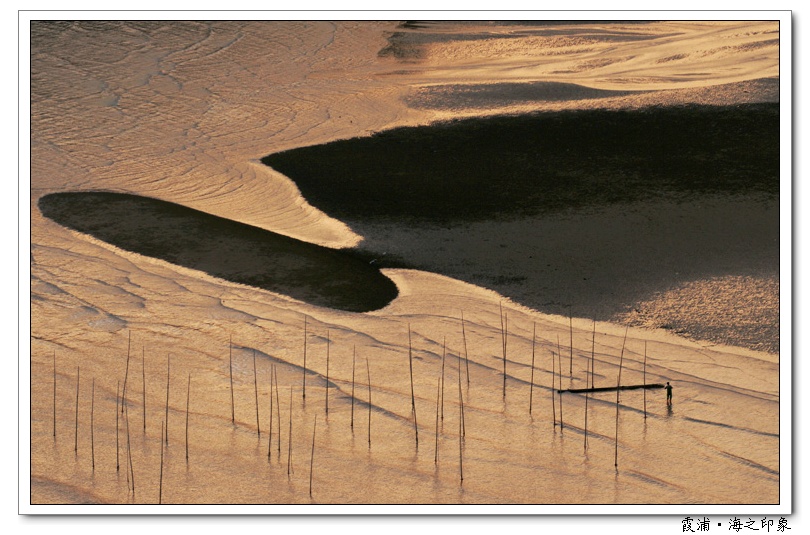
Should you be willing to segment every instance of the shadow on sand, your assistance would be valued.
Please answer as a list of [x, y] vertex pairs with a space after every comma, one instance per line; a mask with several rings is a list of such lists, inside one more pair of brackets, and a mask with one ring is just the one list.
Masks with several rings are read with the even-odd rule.
[[[691, 105], [621, 110], [583, 110], [459, 120], [389, 130], [365, 137], [294, 149], [269, 155], [261, 161], [294, 180], [308, 202], [364, 235], [364, 248], [388, 252], [385, 262], [406, 261], [410, 266], [484, 286], [542, 312], [603, 320], [640, 322], [720, 342], [770, 350], [778, 346], [779, 188], [779, 103], [720, 106]], [[681, 296], [678, 303], [658, 302], [674, 288]]]
[[294, 180], [307, 201], [332, 216], [343, 221], [381, 220], [443, 224], [558, 213], [568, 210], [659, 198], [662, 194], [683, 195], [760, 193], [779, 196], [779, 104], [763, 104], [727, 107], [683, 106], [624, 111], [586, 110], [459, 120], [418, 127], [402, 127], [365, 137], [300, 148], [269, 155], [261, 161]]
[[45, 216], [64, 226], [90, 235], [123, 249], [201, 271], [220, 278], [286, 295], [311, 304], [355, 312], [375, 310], [385, 306], [398, 295], [395, 284], [366, 260], [348, 250], [333, 250], [168, 202], [141, 196], [109, 192], [67, 192], [45, 195], [39, 201], [39, 208]]

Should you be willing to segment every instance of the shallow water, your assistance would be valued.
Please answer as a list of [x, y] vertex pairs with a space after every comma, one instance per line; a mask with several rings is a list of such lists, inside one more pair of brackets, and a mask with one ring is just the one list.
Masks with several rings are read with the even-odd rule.
[[[406, 107], [403, 99], [416, 88], [439, 82], [515, 81], [511, 73], [562, 70], [603, 48], [610, 59], [634, 50], [636, 39], [583, 40], [545, 36], [542, 41], [572, 55], [536, 71], [537, 35], [493, 42], [476, 37], [434, 48], [423, 66], [378, 56], [394, 23], [87, 22], [35, 24], [32, 30], [30, 464], [31, 504], [175, 504], [530, 504], [532, 512], [554, 512], [546, 504], [711, 504], [718, 511], [738, 511], [741, 504], [779, 504], [786, 458], [780, 456], [779, 355], [696, 343], [666, 332], [631, 328], [623, 351], [625, 327], [584, 319], [541, 314], [485, 288], [423, 271], [384, 269], [401, 294], [383, 310], [363, 315], [320, 307], [127, 251], [45, 219], [36, 207], [40, 196], [59, 191], [109, 190], [154, 197], [314, 243], [336, 247], [357, 245], [364, 235], [306, 204], [291, 181], [257, 161], [272, 152], [430, 121], [445, 112]], [[679, 45], [693, 53], [719, 34], [740, 45], [713, 55], [717, 77], [681, 83], [658, 78], [649, 85], [656, 90], [689, 86], [691, 98], [710, 85], [774, 76], [772, 46], [775, 24], [678, 24], [633, 25], [659, 46], [653, 56], [633, 60], [660, 69], [654, 58], [671, 57]], [[588, 399], [588, 449], [584, 445], [584, 397], [563, 394], [563, 428], [554, 424], [551, 409], [552, 352], [561, 356], [562, 386], [584, 384], [586, 366], [594, 354], [596, 384], [614, 384], [621, 359], [623, 383], [672, 381], [676, 400], [669, 411], [660, 396], [648, 391], [646, 420], [641, 390], [621, 394], [617, 442], [615, 394]], [[436, 397], [446, 347], [444, 421], [440, 417], [436, 460]], [[418, 448], [413, 427], [408, 341], [411, 330]], [[571, 80], [609, 79], [610, 72], [594, 63]], [[275, 432], [269, 443], [271, 375], [274, 363], [279, 390], [273, 388]], [[501, 306], [507, 315], [506, 395], [504, 388]], [[459, 455], [459, 356], [465, 427]], [[161, 492], [161, 421], [168, 420], [169, 443], [165, 449]], [[116, 410], [117, 391], [127, 378], [127, 413]], [[533, 388], [531, 332], [537, 324]], [[352, 397], [352, 355], [356, 351], [356, 389]], [[749, 40], [767, 43], [747, 56]], [[189, 461], [184, 460], [187, 405]], [[613, 89], [623, 81], [616, 78], [597, 87]], [[129, 417], [129, 449], [121, 447]], [[235, 418], [231, 422], [231, 367]], [[746, 66], [731, 75], [729, 65]]]

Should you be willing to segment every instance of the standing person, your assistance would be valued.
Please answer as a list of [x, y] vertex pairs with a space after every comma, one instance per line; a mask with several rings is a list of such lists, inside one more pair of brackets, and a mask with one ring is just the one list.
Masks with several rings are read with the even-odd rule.
[[666, 390], [666, 395], [667, 405], [671, 405], [672, 403], [672, 387], [668, 381], [665, 386]]

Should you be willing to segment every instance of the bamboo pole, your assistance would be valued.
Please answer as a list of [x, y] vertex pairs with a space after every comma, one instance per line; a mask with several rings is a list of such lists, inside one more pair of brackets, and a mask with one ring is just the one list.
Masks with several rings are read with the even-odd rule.
[[269, 422], [268, 445], [267, 456], [269, 461], [271, 458], [272, 435], [273, 423], [273, 418], [274, 404], [273, 395], [274, 393], [273, 384], [275, 372], [275, 364], [271, 364], [270, 385], [270, 401]]
[[132, 461], [131, 444], [129, 423], [128, 418], [128, 404], [124, 403], [124, 410], [126, 428], [127, 436], [127, 454], [129, 470], [128, 474], [132, 484], [133, 498], [135, 494], [135, 484], [134, 471]]
[[232, 336], [229, 336], [229, 367], [230, 389], [231, 398], [232, 418], [232, 424], [235, 424], [235, 408], [234, 397], [233, 376], [232, 353]]
[[[647, 385], [646, 384], [646, 374], [647, 352], [647, 343], [645, 339], [644, 350], [644, 356], [643, 379], [643, 384]], [[643, 392], [644, 414], [645, 421], [647, 417], [647, 406], [646, 387]]]
[[[56, 437], [56, 352], [54, 349], [53, 356], [53, 434], [54, 440]], [[117, 406], [116, 409], [117, 412]]]
[[[122, 392], [122, 400], [126, 399], [126, 394], [128, 378], [128, 371], [130, 359], [131, 351], [131, 329], [128, 333], [128, 344], [127, 357], [125, 369], [125, 375], [123, 387]], [[123, 402], [122, 404], [122, 412], [123, 410]]]
[[189, 456], [189, 442], [188, 438], [189, 432], [189, 420], [190, 398], [190, 373], [188, 374], [187, 389], [187, 401], [186, 408], [185, 431], [185, 447], [186, 461], [188, 464]]
[[435, 447], [434, 464], [437, 464], [438, 460], [438, 455], [439, 451], [438, 446], [438, 440], [439, 418], [439, 413], [440, 393], [442, 380], [440, 376], [437, 381], [437, 393], [436, 416], [435, 439]]
[[118, 408], [119, 410], [120, 388], [120, 378], [117, 382], [116, 399], [116, 410], [115, 408], [116, 416], [116, 471], [120, 471], [119, 448], [119, 415]]
[[557, 423], [556, 414], [555, 391], [556, 368], [554, 352], [551, 350], [552, 362], [552, 381], [551, 394], [553, 414], [553, 425], [555, 429]]
[[260, 439], [260, 423], [259, 416], [258, 393], [257, 379], [256, 364], [256, 353], [254, 347], [253, 352], [253, 363], [254, 385], [254, 391], [255, 407], [256, 415], [257, 431], [257, 435]]
[[330, 332], [331, 331], [327, 330], [327, 343], [326, 366], [326, 370], [325, 393], [325, 413], [328, 417], [329, 403], [328, 405], [329, 397], [329, 376], [330, 354]]
[[618, 467], [618, 440], [619, 418], [619, 409], [621, 378], [623, 359], [623, 354], [626, 342], [628, 329], [627, 327], [620, 355], [620, 363], [617, 381], [616, 400], [616, 414], [615, 437], [614, 467]]
[[310, 469], [309, 488], [309, 494], [312, 498], [312, 483], [313, 479], [314, 459], [315, 443], [317, 420], [317, 416], [316, 414], [315, 419], [313, 426], [313, 433], [311, 455]]
[[[595, 328], [596, 324], [594, 317], [592, 340], [592, 352], [590, 366], [586, 366], [586, 378], [585, 385], [588, 386], [588, 375], [590, 370], [591, 382], [591, 388], [593, 388], [593, 365], [595, 349]], [[584, 426], [584, 450], [587, 451], [588, 443], [588, 405], [590, 394], [590, 392], [586, 392]]]
[[77, 366], [76, 395], [75, 425], [74, 439], [74, 452], [77, 453], [78, 449], [78, 424], [79, 402], [79, 395], [80, 373], [80, 367]]
[[569, 370], [569, 376], [572, 377], [573, 373], [572, 374], [573, 351], [573, 337], [572, 316], [572, 312], [569, 307], [569, 322], [570, 344]]
[[466, 333], [464, 318], [463, 309], [461, 312], [462, 331], [465, 356], [466, 374], [467, 386], [469, 387], [470, 383], [469, 368], [468, 351]]
[[276, 369], [275, 380], [276, 405], [277, 429], [278, 441], [277, 458], [279, 462], [281, 459], [281, 433], [280, 398], [280, 391], [277, 378], [278, 374]]
[[[564, 427], [563, 420], [563, 409], [562, 396], [561, 393], [558, 397], [559, 402], [560, 424], [561, 433]], [[561, 354], [558, 354], [558, 364], [559, 376], [558, 374], [559, 382], [559, 390], [562, 391], [562, 377], [561, 358]]]
[[536, 322], [534, 322], [533, 325], [532, 351], [531, 373], [530, 378], [530, 385], [529, 408], [529, 414], [532, 415], [532, 407], [533, 387], [534, 381], [535, 359], [535, 352], [536, 330]]
[[169, 401], [170, 379], [170, 354], [167, 354], [167, 379], [166, 394], [165, 417], [165, 440], [167, 446], [168, 444], [168, 413]]
[[461, 357], [459, 354], [458, 359], [458, 393], [460, 409], [460, 437], [464, 437], [466, 434], [464, 407], [461, 384]]
[[417, 416], [415, 404], [415, 398], [413, 374], [412, 342], [410, 324], [408, 324], [408, 337], [409, 347], [408, 352], [409, 360], [410, 380], [412, 403], [412, 411], [414, 422], [415, 444], [418, 449], [418, 431]]
[[355, 373], [356, 349], [356, 345], [353, 348], [352, 373], [352, 382], [351, 405], [351, 421], [350, 426], [353, 430], [354, 416], [355, 392]]
[[503, 303], [499, 303], [500, 315], [501, 323], [502, 345], [503, 378], [503, 397], [506, 398], [506, 371], [507, 349], [507, 338], [506, 331], [508, 327], [506, 322], [508, 321], [503, 311], [502, 304]]
[[[593, 326], [592, 343], [591, 367], [591, 388], [595, 387], [594, 386], [595, 359], [595, 337], [596, 323], [594, 318]], [[587, 387], [587, 382], [586, 385]]]
[[146, 414], [147, 410], [146, 399], [146, 392], [145, 369], [145, 349], [142, 345], [142, 394], [143, 416], [143, 429], [144, 435], [146, 432]]
[[444, 388], [445, 380], [444, 382], [445, 371], [446, 349], [446, 338], [443, 338], [443, 352], [442, 356], [441, 377], [441, 419], [443, 422], [444, 416]]
[[368, 438], [369, 450], [371, 447], [371, 417], [372, 413], [371, 408], [372, 408], [371, 389], [370, 369], [368, 359], [367, 357], [366, 359], [368, 383], [368, 400], [369, 398], [368, 407]]
[[[588, 400], [591, 396], [591, 392], [585, 392], [585, 432], [582, 446], [585, 451], [588, 451]], [[590, 370], [590, 366], [585, 366], [585, 386], [588, 387], [588, 373]], [[593, 355], [593, 351], [591, 354]]]
[[292, 460], [291, 462], [292, 454], [292, 414], [293, 410], [292, 397], [292, 385], [290, 388], [290, 403], [289, 420], [288, 443], [288, 452], [287, 473], [289, 478], [292, 471]]
[[95, 380], [93, 377], [92, 381], [91, 394], [91, 431], [91, 464], [93, 471], [95, 467], [94, 454], [94, 399], [95, 395], [94, 392], [95, 388], [94, 387]]
[[304, 328], [303, 351], [303, 363], [302, 386], [302, 398], [306, 399], [305, 398], [306, 394], [306, 384], [307, 362], [307, 317], [305, 314], [304, 319]]
[[507, 377], [506, 370], [507, 352], [508, 338], [508, 312], [504, 311], [504, 324], [503, 343], [504, 347], [503, 351], [504, 357], [504, 365], [503, 370], [504, 374], [503, 391], [504, 398], [506, 395], [506, 381]]
[[560, 391], [564, 393], [579, 393], [590, 392], [590, 393], [611, 391], [622, 390], [620, 391], [643, 389], [656, 389], [665, 388], [665, 385], [660, 383], [651, 383], [649, 384], [625, 385], [617, 386], [615, 385], [607, 387], [585, 388], [573, 388], [562, 390]]
[[159, 504], [162, 504], [162, 490], [163, 474], [164, 438], [164, 422], [161, 422], [161, 438], [160, 461], [160, 467], [159, 490]]
[[586, 392], [585, 403], [584, 429], [584, 450], [587, 450], [588, 442], [588, 435], [587, 437], [588, 429], [588, 402], [590, 394], [589, 392]]
[[[460, 483], [463, 483], [464, 476], [463, 475], [463, 443], [462, 445], [464, 431], [463, 428], [463, 402], [460, 377], [461, 375], [461, 370], [459, 365], [458, 375], [458, 391], [460, 412], [459, 415], [459, 432], [458, 436], [459, 454], [459, 467]], [[459, 358], [459, 364], [460, 366], [460, 357]]]
[[[127, 440], [127, 447], [125, 457], [125, 466], [126, 478], [128, 493], [131, 488], [129, 461], [130, 457], [129, 440]], [[122, 398], [121, 403], [122, 407], [121, 408], [122, 414], [125, 414], [124, 400]], [[121, 419], [124, 421], [124, 417], [122, 415]]]

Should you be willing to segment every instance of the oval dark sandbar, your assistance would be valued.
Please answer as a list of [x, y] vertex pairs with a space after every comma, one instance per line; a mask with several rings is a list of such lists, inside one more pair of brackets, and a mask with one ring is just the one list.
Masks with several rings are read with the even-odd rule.
[[136, 195], [111, 192], [94, 191], [90, 192], [64, 192], [45, 195], [39, 201], [39, 208], [45, 216], [66, 227], [88, 234], [122, 249], [201, 271], [223, 279], [280, 293], [311, 304], [355, 312], [364, 312], [385, 307], [398, 293], [395, 284], [365, 259], [350, 250], [336, 250], [301, 241], [252, 226], [165, 201]]

